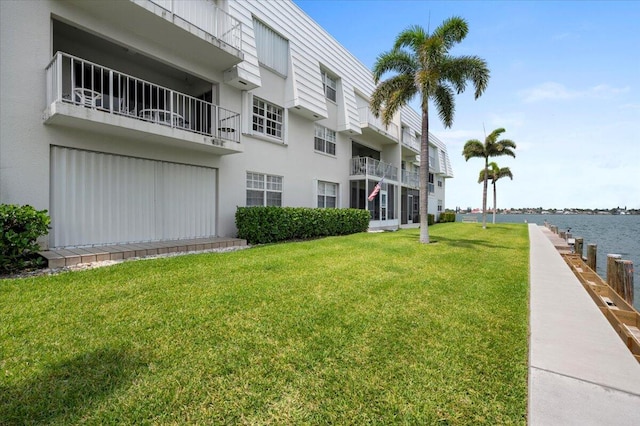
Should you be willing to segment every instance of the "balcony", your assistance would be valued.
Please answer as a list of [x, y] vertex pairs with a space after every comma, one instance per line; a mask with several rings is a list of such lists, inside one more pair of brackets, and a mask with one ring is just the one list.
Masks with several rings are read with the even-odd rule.
[[363, 136], [366, 136], [382, 144], [391, 144], [399, 142], [399, 128], [395, 123], [391, 123], [387, 126], [384, 125], [381, 118], [375, 116], [372, 112], [369, 107], [362, 107], [358, 108], [360, 120], [360, 126], [363, 132]]
[[411, 132], [407, 130], [403, 130], [402, 135], [402, 144], [407, 147], [414, 151], [414, 152], [419, 154], [420, 152], [420, 146], [421, 142], [415, 135], [411, 134]]
[[45, 112], [45, 123], [70, 126], [159, 143], [202, 150], [222, 155], [244, 151], [240, 143], [240, 114], [226, 109], [209, 102], [129, 75], [68, 54], [58, 52], [46, 68], [47, 84], [47, 108]]
[[66, 4], [71, 5], [75, 9], [81, 9], [89, 16], [95, 17], [101, 22], [119, 30], [110, 36], [120, 44], [127, 45], [132, 38], [126, 34], [143, 34], [146, 40], [150, 40], [156, 45], [206, 63], [213, 69], [224, 71], [245, 60], [242, 50], [242, 27], [240, 22], [215, 5], [213, 1], [151, 0], [101, 1], [67, 0]]
[[351, 159], [350, 166], [350, 176], [367, 179], [370, 178], [380, 179], [384, 178], [390, 181], [397, 181], [398, 177], [398, 168], [390, 164], [379, 161], [369, 157], [355, 157]]
[[[242, 49], [242, 32], [240, 22], [221, 9], [209, 2], [193, 2], [169, 0], [148, 0], [148, 3], [152, 3], [162, 8], [161, 15], [175, 24], [182, 27], [193, 26], [205, 33], [205, 38], [212, 40], [218, 40], [239, 51]], [[132, 0], [133, 2], [144, 6], [145, 0]]]
[[419, 188], [419, 173], [405, 170], [401, 170], [401, 183], [405, 186], [413, 188]]

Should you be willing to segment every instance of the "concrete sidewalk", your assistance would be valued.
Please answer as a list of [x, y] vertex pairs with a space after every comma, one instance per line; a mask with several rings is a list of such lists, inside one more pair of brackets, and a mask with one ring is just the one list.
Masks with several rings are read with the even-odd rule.
[[621, 425], [640, 426], [640, 366], [562, 258], [547, 235], [548, 230], [535, 224], [529, 224], [530, 250], [530, 333], [528, 423], [532, 425]]

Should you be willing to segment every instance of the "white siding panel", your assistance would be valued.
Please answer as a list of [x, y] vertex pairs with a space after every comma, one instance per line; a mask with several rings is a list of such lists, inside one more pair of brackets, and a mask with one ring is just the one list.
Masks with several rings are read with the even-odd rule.
[[215, 201], [216, 173], [214, 169], [57, 147], [52, 147], [51, 184], [52, 247], [62, 247], [202, 237], [215, 235]]

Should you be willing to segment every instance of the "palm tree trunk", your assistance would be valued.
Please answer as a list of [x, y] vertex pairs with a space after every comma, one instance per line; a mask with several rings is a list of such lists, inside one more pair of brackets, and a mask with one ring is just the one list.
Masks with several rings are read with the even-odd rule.
[[492, 184], [493, 186], [493, 218], [492, 223], [495, 224], [496, 222], [496, 210], [497, 206], [496, 197], [496, 183], [494, 180]]
[[429, 134], [428, 103], [423, 101], [422, 106], [422, 128], [420, 152], [419, 187], [419, 191], [420, 203], [419, 207], [420, 221], [420, 243], [428, 244], [430, 242], [429, 238], [428, 223], [428, 183], [429, 161]]
[[486, 229], [486, 210], [487, 198], [488, 176], [488, 158], [485, 158], [485, 167], [483, 187], [482, 211], [482, 225], [483, 229]]

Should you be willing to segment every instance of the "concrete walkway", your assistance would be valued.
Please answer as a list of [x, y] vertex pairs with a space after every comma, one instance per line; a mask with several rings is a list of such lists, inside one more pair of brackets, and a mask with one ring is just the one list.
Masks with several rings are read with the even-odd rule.
[[640, 366], [562, 258], [552, 242], [553, 234], [548, 230], [535, 224], [529, 224], [530, 246], [530, 335], [528, 425], [597, 425], [640, 426]]
[[39, 252], [40, 255], [46, 259], [49, 268], [56, 268], [100, 261], [113, 260], [121, 260], [136, 257], [143, 257], [161, 254], [180, 252], [188, 252], [242, 246], [247, 246], [246, 240], [235, 238], [211, 237], [204, 238], [177, 240], [169, 240], [156, 242], [99, 246], [94, 247], [58, 249], [53, 249]]

